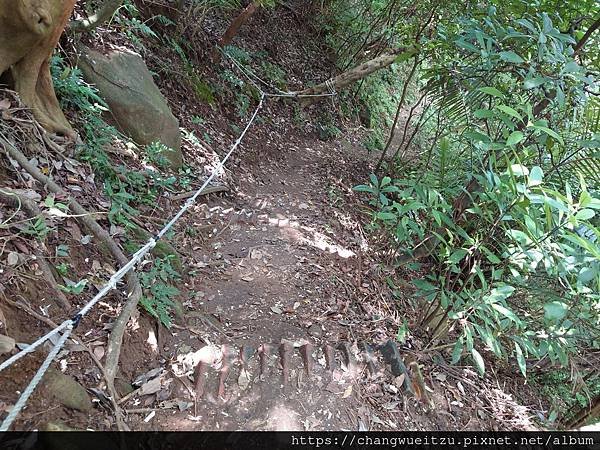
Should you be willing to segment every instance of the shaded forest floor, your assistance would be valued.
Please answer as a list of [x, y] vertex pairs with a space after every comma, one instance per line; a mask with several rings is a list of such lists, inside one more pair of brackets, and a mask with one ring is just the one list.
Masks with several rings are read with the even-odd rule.
[[[404, 359], [420, 365], [427, 390], [415, 396], [404, 391], [403, 378], [393, 375], [379, 352], [374, 355], [375, 373], [370, 373], [360, 347], [364, 341], [374, 347], [393, 339], [404, 321], [412, 322], [419, 310], [408, 281], [391, 289], [385, 279], [390, 273], [377, 259], [361, 210], [363, 204], [351, 188], [367, 179], [375, 159], [360, 144], [364, 131], [357, 123], [338, 121], [344, 137], [320, 140], [316, 126], [325, 110], [334, 117], [340, 105], [328, 101], [301, 113], [290, 103], [269, 101], [222, 178], [231, 191], [205, 197], [178, 223], [170, 243], [178, 250], [184, 267], [174, 325], [168, 330], [143, 312], [131, 321], [123, 346], [118, 386], [127, 425], [132, 430], [284, 429], [289, 430], [421, 430], [536, 429], [532, 417], [548, 409], [547, 399], [538, 398], [509, 367], [498, 367], [482, 380], [470, 366], [448, 366], [445, 350], [425, 350], [418, 331], [399, 349]], [[264, 51], [285, 69], [290, 79], [304, 82], [327, 78], [333, 68], [322, 53], [318, 35], [305, 48], [306, 36], [313, 31], [299, 27], [296, 12], [259, 12], [234, 44], [251, 51]], [[235, 127], [243, 123], [226, 98], [212, 106], [196, 101], [188, 88], [161, 69], [165, 62], [180, 65], [174, 57], [148, 44], [146, 61], [160, 75], [159, 84], [183, 126], [211, 138], [212, 152], [203, 156], [189, 151], [184, 157], [194, 173], [206, 173], [206, 162], [223, 153], [236, 138]], [[37, 391], [15, 425], [20, 429], [35, 429], [50, 421], [60, 421], [74, 428], [108, 429], [115, 426], [112, 413], [101, 398], [102, 376], [88, 355], [72, 345], [61, 357], [58, 367], [83, 385], [95, 399], [93, 408], [82, 412], [61, 406], [45, 387]], [[9, 248], [26, 258], [18, 266], [4, 266], [3, 298], [16, 299], [60, 323], [67, 314], [46, 306], [53, 293], [45, 288], [29, 258], [31, 243], [9, 243]], [[56, 223], [56, 231], [45, 247], [51, 255], [61, 243], [71, 246], [71, 263], [81, 277], [87, 275], [102, 279], [114, 269], [97, 248], [81, 244], [82, 234], [72, 218]], [[78, 333], [101, 362], [109, 326], [125, 299], [115, 292], [82, 323]], [[35, 353], [0, 375], [0, 418], [11, 406], [44, 357]], [[0, 298], [8, 329], [18, 342], [29, 342], [47, 330], [47, 325]], [[76, 167], [84, 188], [74, 192], [85, 203], [106, 212], [104, 196], [87, 163]], [[151, 233], [181, 205], [165, 196], [152, 207], [143, 207], [140, 217]], [[42, 191], [42, 187], [14, 175], [5, 160], [0, 175], [4, 185]], [[244, 368], [240, 361], [231, 362], [244, 348], [258, 351], [264, 343], [270, 351], [262, 376], [257, 352]], [[323, 348], [345, 343], [356, 363], [337, 350], [335, 369], [330, 372]], [[194, 369], [201, 359], [205, 365], [201, 386], [194, 386]], [[55, 178], [68, 185], [69, 169], [62, 166], [52, 170]], [[308, 371], [300, 347], [307, 344], [314, 361]], [[206, 68], [203, 77], [217, 84], [219, 69]], [[75, 305], [82, 303], [94, 292], [94, 288], [71, 298]], [[281, 343], [290, 344], [289, 363], [281, 356]], [[228, 20], [216, 18], [210, 26], [219, 31]], [[204, 124], [192, 123], [192, 116], [202, 116]], [[38, 162], [51, 161], [51, 155], [44, 155]]]

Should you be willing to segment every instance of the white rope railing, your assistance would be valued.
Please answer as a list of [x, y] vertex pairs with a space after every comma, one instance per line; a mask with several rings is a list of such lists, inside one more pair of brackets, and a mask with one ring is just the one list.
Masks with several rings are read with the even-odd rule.
[[[333, 83], [329, 80], [325, 81], [329, 93], [319, 94], [302, 94], [284, 91], [272, 86], [244, 68], [232, 57], [220, 48], [223, 53], [261, 93], [259, 103], [247, 124], [228, 152], [215, 168], [211, 174], [193, 196], [188, 199], [173, 218], [153, 237], [148, 240], [145, 245], [135, 252], [127, 263], [111, 276], [108, 281], [88, 303], [84, 305], [74, 317], [67, 320], [8, 359], [0, 364], [0, 372], [13, 364], [22, 357], [32, 352], [49, 339], [63, 331], [64, 332], [53, 347], [42, 364], [9, 413], [0, 426], [0, 432], [8, 430], [20, 412], [24, 407], [51, 364], [65, 344], [72, 332], [79, 324], [82, 318], [111, 290], [116, 288], [118, 282], [150, 251], [156, 246], [157, 241], [163, 237], [179, 219], [195, 202], [215, 176], [224, 166], [227, 161], [240, 144], [253, 123], [262, 107], [266, 97], [290, 97], [294, 98], [311, 97], [327, 97], [337, 95]], [[277, 91], [278, 93], [266, 93], [255, 81], [256, 80]]]
[[74, 317], [65, 321], [60, 325], [46, 334], [5, 361], [0, 366], [0, 371], [5, 369], [27, 354], [33, 351], [50, 338], [64, 330], [64, 332], [50, 352], [40, 368], [20, 396], [18, 400], [0, 426], [0, 431], [7, 431], [10, 427], [43, 377], [52, 362], [64, 345], [71, 333], [76, 328], [83, 317], [110, 291], [115, 288], [118, 282], [151, 250], [156, 246], [157, 241], [165, 235], [179, 219], [195, 202], [215, 176], [224, 166], [227, 161], [240, 144], [256, 118], [263, 105], [266, 94], [261, 90], [261, 95], [259, 103], [247, 124], [228, 152], [214, 169], [211, 174], [193, 196], [189, 198], [174, 217], [153, 237], [133, 255], [129, 262], [119, 269], [90, 301], [80, 309]]

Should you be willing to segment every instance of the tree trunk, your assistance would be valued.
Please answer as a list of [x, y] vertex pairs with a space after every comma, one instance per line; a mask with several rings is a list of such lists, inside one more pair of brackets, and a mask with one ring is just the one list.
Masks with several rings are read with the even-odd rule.
[[409, 86], [411, 82], [419, 63], [419, 58], [415, 58], [413, 65], [404, 83], [393, 123], [391, 128], [389, 137], [384, 148], [376, 166], [374, 172], [377, 175], [392, 143], [395, 136], [397, 124], [403, 107], [407, 92]]
[[76, 0], [0, 0], [0, 75], [9, 70], [15, 90], [25, 105], [31, 108], [37, 120], [49, 131], [63, 134], [74, 137], [74, 132], [63, 114], [55, 94], [49, 67], [49, 59], [72, 13]]
[[258, 0], [255, 0], [250, 3], [232, 22], [217, 44], [217, 48], [214, 49], [212, 57], [214, 62], [219, 63], [221, 55], [218, 47], [222, 48], [230, 44], [241, 28], [254, 14], [258, 9], [260, 5]]
[[[404, 47], [387, 52], [373, 59], [359, 65], [341, 74], [322, 83], [302, 91], [296, 92], [297, 96], [309, 96], [328, 93], [331, 87], [336, 90], [342, 89], [355, 82], [364, 78], [373, 73], [394, 63], [399, 55], [408, 49]], [[307, 97], [303, 102], [306, 104], [311, 104], [323, 98], [321, 97]]]

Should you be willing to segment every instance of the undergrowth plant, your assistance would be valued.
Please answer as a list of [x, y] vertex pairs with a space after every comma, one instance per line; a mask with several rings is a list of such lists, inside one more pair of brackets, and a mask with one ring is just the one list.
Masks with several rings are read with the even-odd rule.
[[140, 274], [140, 283], [144, 291], [144, 295], [140, 298], [140, 305], [150, 314], [166, 327], [170, 328], [172, 320], [172, 312], [175, 306], [174, 300], [181, 293], [173, 284], [181, 279], [180, 275], [172, 266], [174, 255], [169, 255], [164, 258], [156, 258], [150, 268], [146, 271]]
[[[124, 247], [134, 253], [139, 245], [139, 227], [131, 218], [139, 215], [139, 206], [144, 204], [153, 205], [162, 193], [177, 187], [188, 188], [192, 176], [190, 169], [183, 167], [179, 176], [167, 175], [162, 171], [166, 164], [165, 152], [171, 150], [158, 142], [147, 146], [141, 151], [141, 156], [147, 167], [144, 171], [136, 171], [123, 166], [114, 165], [104, 149], [111, 145], [120, 145], [117, 140], [126, 141], [125, 137], [104, 121], [102, 114], [107, 111], [107, 107], [94, 88], [83, 81], [79, 68], [70, 68], [59, 55], [55, 55], [50, 62], [56, 90], [64, 108], [73, 111], [76, 115], [75, 122], [82, 135], [84, 144], [79, 150], [79, 158], [88, 162], [102, 180], [104, 193], [111, 203], [107, 216], [110, 223], [125, 228], [127, 238]], [[143, 276], [142, 284], [147, 294], [140, 303], [149, 313], [166, 325], [170, 324], [171, 301], [178, 291], [169, 284], [179, 276], [170, 265], [174, 256], [168, 256], [163, 259], [157, 259], [153, 269]], [[26, 232], [43, 239], [49, 231], [41, 217]], [[66, 292], [76, 294], [82, 292], [86, 283], [70, 283], [60, 288]]]

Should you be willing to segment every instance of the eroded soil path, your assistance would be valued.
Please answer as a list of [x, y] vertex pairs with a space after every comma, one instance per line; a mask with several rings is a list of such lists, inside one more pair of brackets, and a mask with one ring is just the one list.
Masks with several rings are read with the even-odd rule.
[[[220, 347], [217, 356], [208, 363], [205, 373], [194, 375], [206, 377], [200, 397], [194, 400], [192, 380], [173, 380], [165, 397], [195, 404], [184, 411], [162, 411], [159, 418], [131, 425], [134, 429], [151, 428], [196, 430], [201, 429], [268, 429], [321, 430], [358, 429], [360, 412], [367, 415], [358, 402], [356, 382], [366, 376], [362, 366], [349, 364], [341, 350], [334, 353], [337, 364], [329, 370], [323, 349], [326, 344], [335, 348], [341, 342], [353, 343], [351, 322], [343, 320], [359, 277], [357, 264], [362, 235], [348, 204], [341, 179], [342, 173], [366, 167], [358, 155], [343, 154], [344, 149], [315, 139], [309, 146], [289, 142], [278, 158], [264, 158], [240, 181], [237, 193], [198, 210], [211, 223], [215, 223], [203, 245], [190, 244], [191, 267], [197, 269], [186, 287], [195, 295], [185, 303], [186, 327], [179, 327], [159, 338], [165, 369], [173, 369], [170, 376], [188, 374], [197, 362], [199, 348]], [[243, 371], [239, 356], [242, 345], [249, 353], [247, 370]], [[300, 347], [306, 344], [312, 360], [307, 368]], [[289, 363], [283, 363], [282, 342], [289, 347]], [[261, 376], [261, 357], [257, 351], [269, 351]], [[223, 365], [231, 365], [231, 371], [222, 376]], [[219, 392], [219, 377], [225, 385]]]

